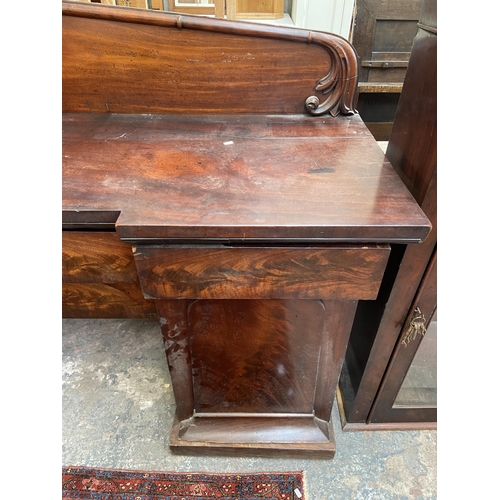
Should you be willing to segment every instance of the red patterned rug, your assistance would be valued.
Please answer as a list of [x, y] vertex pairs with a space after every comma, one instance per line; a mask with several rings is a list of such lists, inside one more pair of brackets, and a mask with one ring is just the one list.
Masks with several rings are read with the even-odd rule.
[[235, 474], [185, 473], [175, 473], [155, 471], [142, 471], [77, 467], [62, 467], [62, 499], [117, 500], [198, 500], [202, 498], [217, 498], [237, 500], [242, 499], [273, 499], [288, 500], [305, 499], [303, 472]]

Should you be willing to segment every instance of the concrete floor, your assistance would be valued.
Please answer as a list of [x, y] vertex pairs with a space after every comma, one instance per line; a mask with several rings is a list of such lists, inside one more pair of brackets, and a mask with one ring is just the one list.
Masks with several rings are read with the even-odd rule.
[[334, 460], [201, 457], [173, 456], [169, 450], [169, 431], [176, 410], [158, 322], [144, 320], [64, 319], [62, 328], [63, 364], [63, 442], [62, 465], [76, 465], [115, 468], [171, 471], [226, 472], [305, 471], [308, 500], [380, 500], [437, 499], [436, 472], [436, 431], [378, 431], [342, 432], [337, 406], [332, 412], [337, 451]]

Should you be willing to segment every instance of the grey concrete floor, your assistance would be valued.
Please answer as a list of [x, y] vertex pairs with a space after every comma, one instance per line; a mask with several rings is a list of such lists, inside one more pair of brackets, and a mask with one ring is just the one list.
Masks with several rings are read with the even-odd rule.
[[63, 436], [62, 464], [113, 468], [196, 472], [232, 472], [305, 471], [308, 500], [380, 500], [437, 499], [436, 473], [437, 469], [437, 431], [380, 431], [342, 432], [337, 406], [332, 412], [337, 450], [334, 460], [201, 457], [171, 455], [169, 448], [169, 431], [176, 410], [158, 322], [144, 320], [64, 319], [62, 328], [63, 366], [62, 412]]

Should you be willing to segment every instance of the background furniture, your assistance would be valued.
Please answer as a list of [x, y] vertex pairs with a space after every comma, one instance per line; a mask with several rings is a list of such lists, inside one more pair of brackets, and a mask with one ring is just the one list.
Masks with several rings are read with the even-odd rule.
[[226, 17], [228, 19], [279, 19], [284, 17], [284, 0], [168, 0], [168, 7], [164, 10], [189, 14], [197, 14], [214, 15], [218, 18]]
[[422, 7], [422, 0], [357, 0], [355, 9], [351, 40], [358, 53], [360, 58], [358, 111], [375, 138], [380, 141], [387, 141], [389, 138], [409, 60], [412, 43], [417, 31], [417, 25]]
[[[437, 41], [436, 0], [425, 0], [420, 19], [418, 32], [413, 44], [409, 63], [386, 154], [389, 159], [432, 223], [433, 228], [428, 238], [420, 245], [394, 246], [377, 301], [359, 303], [340, 381], [339, 401], [345, 429], [403, 428], [435, 428], [437, 412], [435, 378], [436, 337], [437, 195], [437, 115]], [[417, 383], [412, 388], [412, 376]]]

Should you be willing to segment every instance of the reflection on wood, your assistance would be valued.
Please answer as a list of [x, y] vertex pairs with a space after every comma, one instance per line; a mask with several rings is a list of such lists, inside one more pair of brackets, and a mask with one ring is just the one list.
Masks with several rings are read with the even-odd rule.
[[208, 412], [312, 413], [319, 355], [324, 319], [324, 308], [320, 301], [238, 300], [204, 300], [194, 302], [189, 309], [188, 316], [191, 332], [193, 378], [197, 413]]

